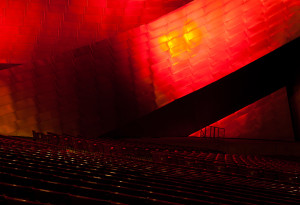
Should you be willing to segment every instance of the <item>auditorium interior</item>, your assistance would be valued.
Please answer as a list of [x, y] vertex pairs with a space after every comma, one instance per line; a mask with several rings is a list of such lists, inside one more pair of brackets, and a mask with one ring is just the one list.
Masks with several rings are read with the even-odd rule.
[[300, 1], [294, 0], [0, 0], [0, 204], [15, 205], [40, 204], [231, 204], [300, 204]]

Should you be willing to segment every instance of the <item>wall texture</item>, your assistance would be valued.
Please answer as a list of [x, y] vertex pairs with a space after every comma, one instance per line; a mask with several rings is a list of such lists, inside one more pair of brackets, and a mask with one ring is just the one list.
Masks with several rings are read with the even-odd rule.
[[[298, 24], [300, 16], [299, 5], [296, 1], [258, 0], [241, 1], [237, 0], [218, 1], [214, 0], [196, 0], [152, 22], [118, 34], [112, 37], [69, 52], [54, 55], [62, 42], [69, 42], [76, 44], [71, 37], [64, 37], [58, 42], [56, 37], [50, 47], [44, 46], [41, 40], [33, 44], [39, 57], [49, 56], [40, 60], [35, 60], [30, 63], [0, 71], [0, 134], [23, 135], [30, 135], [32, 129], [39, 131], [63, 132], [88, 136], [97, 136], [133, 120], [188, 94], [214, 82], [294, 39], [300, 35], [300, 28]], [[11, 59], [19, 59], [7, 48], [22, 45], [26, 39], [10, 38], [19, 27], [9, 29], [1, 35], [6, 35], [3, 51], [10, 54], [0, 54], [5, 62]], [[61, 30], [54, 26], [53, 30], [46, 36], [52, 36], [52, 32], [56, 33]], [[52, 8], [59, 13], [61, 6], [47, 7]], [[26, 48], [20, 53], [27, 53], [31, 55], [30, 49]], [[64, 21], [58, 20], [53, 25], [63, 25]], [[77, 23], [68, 25], [73, 29], [78, 27]], [[39, 51], [40, 47], [45, 50], [46, 55]], [[103, 18], [114, 19], [105, 14]], [[2, 22], [8, 17], [1, 16]], [[15, 39], [16, 43], [12, 43], [10, 39]], [[45, 42], [51, 42], [46, 37]], [[85, 36], [92, 37], [89, 33]]]
[[[236, 71], [198, 90], [172, 102], [148, 114], [104, 135], [118, 137], [122, 136], [135, 137], [166, 137], [187, 136], [215, 122], [224, 118], [269, 95], [290, 83], [292, 71], [300, 66], [299, 57], [296, 51], [300, 45], [300, 38], [299, 38], [277, 49]], [[258, 110], [256, 118], [265, 118], [257, 123], [262, 125], [262, 122], [276, 122], [276, 119], [271, 119], [277, 115], [272, 113], [270, 116], [264, 116], [262, 110]], [[250, 124], [244, 127], [248, 129], [243, 131], [249, 135], [253, 131], [251, 125], [256, 121], [249, 121]], [[289, 127], [284, 125], [283, 129], [288, 128], [281, 133], [289, 133]], [[277, 106], [270, 103], [268, 109], [273, 109]], [[235, 124], [239, 129], [239, 122]], [[252, 136], [258, 136], [255, 132]], [[284, 105], [282, 111], [286, 110]], [[272, 103], [277, 103], [275, 99]], [[253, 105], [260, 107], [258, 101], [258, 105]], [[286, 138], [288, 136], [281, 136]]]
[[[226, 132], [225, 138], [234, 138], [253, 139], [276, 140], [294, 141], [294, 137], [291, 117], [286, 88], [281, 88], [281, 89], [267, 96], [220, 120], [216, 122], [211, 125], [216, 127], [225, 128]], [[190, 135], [193, 136], [199, 136], [199, 132]]]
[[153, 0], [0, 0], [0, 63], [24, 63], [36, 59], [43, 58], [86, 45], [112, 36], [118, 33], [150, 22], [182, 6], [192, 0], [165, 0], [161, 1]]

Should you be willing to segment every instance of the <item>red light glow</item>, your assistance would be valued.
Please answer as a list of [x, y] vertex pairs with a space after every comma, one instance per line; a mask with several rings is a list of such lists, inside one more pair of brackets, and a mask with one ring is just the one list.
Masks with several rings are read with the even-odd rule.
[[[168, 34], [160, 37], [159, 39], [159, 43], [161, 48], [163, 52], [165, 51], [169, 51], [172, 61], [174, 62], [173, 65], [176, 65], [179, 61], [187, 59], [190, 57], [193, 57], [193, 53], [197, 53], [196, 49], [199, 45], [201, 41], [202, 35], [202, 33], [200, 29], [195, 22], [191, 21], [187, 21], [183, 27], [183, 28], [169, 32]], [[185, 51], [187, 55], [184, 55]]]
[[180, 1], [168, 0], [160, 1], [154, 0], [57, 0], [0, 0], [0, 63], [23, 63], [28, 62], [34, 59], [46, 58], [53, 55], [89, 44], [93, 42], [102, 40], [116, 34], [150, 22], [171, 11], [178, 8], [192, 0], [185, 0]]
[[[296, 38], [300, 35], [300, 27], [296, 26], [296, 22], [300, 15], [296, 10], [297, 5], [289, 1], [265, 0], [234, 1], [206, 0], [207, 1], [196, 0], [180, 9], [149, 24], [148, 25], [149, 46], [143, 48], [150, 50], [149, 59], [153, 63], [150, 68], [154, 76], [154, 81], [156, 96], [156, 102], [159, 107], [205, 86], [231, 73]], [[140, 41], [137, 36], [135, 41]]]
[[[300, 20], [299, 1], [289, 0], [195, 0], [183, 6], [188, 1], [169, 1], [145, 0], [139, 1], [123, 0], [103, 0], [21, 1], [8, 0], [0, 2], [0, 62], [5, 63], [32, 62], [0, 71], [0, 134], [21, 135], [31, 135], [32, 130], [47, 132], [77, 134], [88, 136], [96, 136], [153, 111], [177, 99], [212, 83], [300, 36], [299, 18]], [[89, 43], [111, 37], [96, 43]], [[73, 51], [60, 54], [68, 49]], [[174, 11], [167, 14], [171, 7]], [[124, 7], [124, 2], [131, 6]], [[83, 45], [80, 49], [73, 49]]]
[[[226, 133], [225, 138], [238, 138], [255, 139], [278, 140], [282, 140], [293, 141], [294, 139], [291, 119], [287, 97], [287, 93], [285, 88], [283, 88], [267, 96], [220, 120], [210, 125], [214, 127], [226, 128]], [[201, 135], [199, 131], [189, 136], [199, 137]]]

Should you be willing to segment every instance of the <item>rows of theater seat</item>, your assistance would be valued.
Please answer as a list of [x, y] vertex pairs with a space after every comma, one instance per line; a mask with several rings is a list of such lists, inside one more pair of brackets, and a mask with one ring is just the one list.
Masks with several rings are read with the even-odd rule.
[[255, 156], [251, 155], [242, 155], [211, 152], [205, 152], [188, 147], [180, 146], [175, 146], [158, 144], [140, 143], [125, 140], [99, 139], [89, 139], [67, 135], [60, 135], [53, 133], [46, 133], [48, 134], [38, 133], [33, 131], [33, 136], [34, 140], [51, 144], [59, 145], [64, 149], [66, 148], [74, 150], [75, 149], [90, 152], [95, 152], [110, 155], [126, 156], [130, 158], [147, 160], [158, 163], [163, 163], [184, 166], [222, 171], [222, 172], [251, 175], [252, 177], [267, 178], [274, 180], [293, 182], [300, 182], [300, 163], [284, 161], [268, 157]]
[[[124, 156], [113, 153], [106, 153], [102, 151], [94, 152], [64, 148], [55, 145], [10, 137], [0, 137], [0, 144], [0, 176], [0, 200], [8, 204], [38, 204], [42, 203], [63, 204], [71, 203], [76, 204], [88, 203], [107, 204], [115, 203], [124, 204], [158, 203], [163, 204], [194, 204], [198, 203], [209, 204], [239, 204], [243, 203], [254, 204], [300, 204], [299, 185], [296, 181], [274, 180], [254, 177], [240, 169], [240, 173], [236, 172], [236, 167], [232, 164], [233, 173], [223, 172], [217, 162], [214, 170], [210, 161], [198, 158], [199, 164], [204, 165], [198, 167], [194, 164], [176, 165], [175, 163], [153, 162], [153, 160]], [[122, 148], [130, 149], [132, 143], [126, 143], [121, 141], [103, 140], [107, 143], [112, 143], [116, 146], [128, 144]], [[220, 159], [221, 153], [206, 153], [206, 158], [211, 160], [215, 156]], [[177, 150], [178, 154], [194, 154], [197, 152]], [[141, 145], [140, 150], [147, 145]], [[150, 145], [148, 149], [154, 149]], [[158, 150], [163, 147], [158, 146]]]

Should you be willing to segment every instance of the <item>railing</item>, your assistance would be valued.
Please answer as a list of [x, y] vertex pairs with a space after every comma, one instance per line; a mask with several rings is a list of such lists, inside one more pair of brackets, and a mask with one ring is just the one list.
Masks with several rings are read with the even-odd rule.
[[217, 138], [224, 138], [225, 136], [225, 128], [221, 128], [213, 126], [209, 126], [207, 127], [206, 127], [200, 130], [200, 137], [204, 137]]

